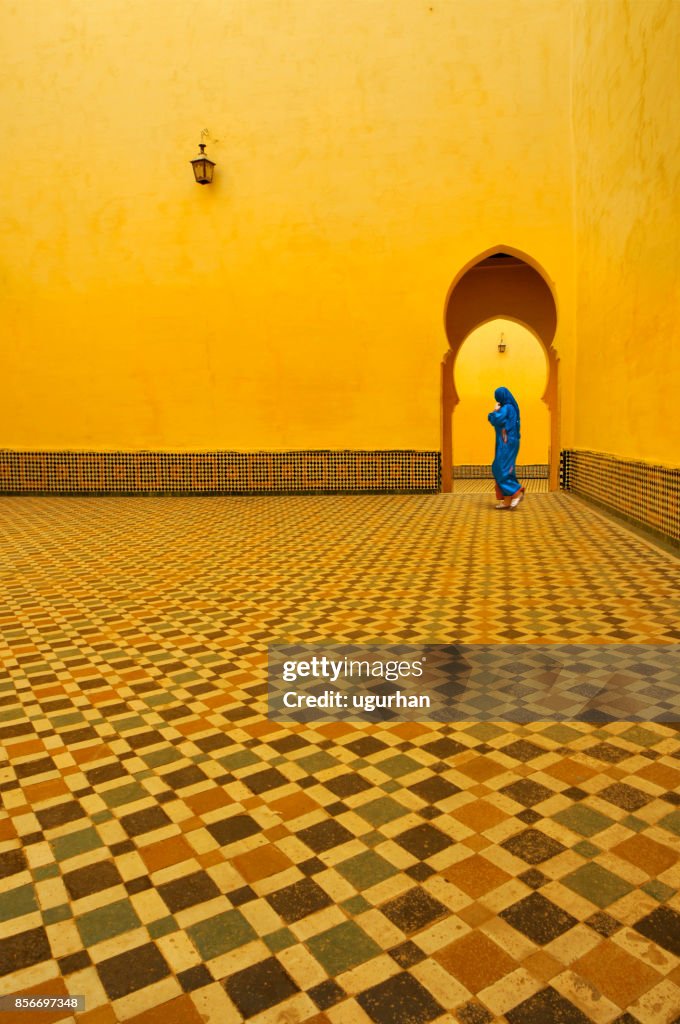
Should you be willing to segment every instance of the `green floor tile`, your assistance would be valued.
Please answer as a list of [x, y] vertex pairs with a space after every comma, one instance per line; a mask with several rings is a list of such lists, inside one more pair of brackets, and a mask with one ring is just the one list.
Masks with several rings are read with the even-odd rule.
[[577, 739], [582, 735], [578, 730], [560, 723], [556, 723], [542, 730], [538, 735], [545, 736], [560, 744], [567, 744]]
[[639, 725], [635, 725], [619, 734], [620, 738], [636, 745], [648, 748], [655, 746], [663, 739], [663, 736]]
[[642, 890], [660, 902], [668, 902], [675, 894], [677, 890], [657, 880], [653, 880], [641, 886]]
[[148, 799], [149, 795], [148, 791], [136, 782], [132, 782], [114, 789], [97, 793], [106, 804], [110, 808], [118, 807], [144, 799]]
[[163, 692], [161, 693], [156, 693], [142, 698], [147, 705], [152, 708], [157, 706], [166, 704], [171, 702], [175, 699], [172, 693], [168, 692]]
[[660, 826], [672, 832], [677, 835], [680, 835], [680, 810], [675, 810], [661, 819], [658, 823]]
[[572, 849], [581, 856], [585, 858], [591, 859], [602, 852], [598, 847], [586, 840], [582, 840], [574, 845]]
[[51, 845], [57, 860], [61, 861], [98, 848], [104, 845], [95, 827], [89, 827], [62, 837], [58, 837], [51, 841]]
[[90, 815], [91, 821], [95, 824], [100, 824], [112, 820], [114, 816], [113, 816], [112, 812], [107, 809], [98, 811]]
[[55, 863], [50, 863], [35, 868], [33, 871], [33, 875], [36, 881], [41, 881], [50, 878], [57, 877], [60, 873], [58, 865]]
[[635, 887], [623, 879], [597, 864], [590, 863], [580, 867], [576, 871], [561, 879], [561, 883], [576, 892], [601, 908], [605, 908], [631, 891]]
[[166, 747], [162, 749], [142, 755], [142, 759], [149, 767], [153, 768], [165, 765], [181, 759], [183, 755], [174, 747]]
[[370, 801], [358, 807], [354, 808], [355, 813], [374, 826], [378, 827], [409, 813], [409, 809], [405, 807], [391, 797], [385, 796]]
[[349, 921], [340, 924], [307, 940], [307, 946], [331, 977], [350, 969], [380, 954], [380, 947], [354, 922]]
[[378, 768], [380, 771], [394, 779], [402, 777], [422, 768], [423, 766], [406, 755], [400, 754], [389, 758], [378, 763], [374, 763], [374, 767]]
[[315, 775], [331, 767], [337, 766], [338, 761], [324, 751], [320, 751], [313, 754], [307, 755], [297, 760], [296, 763], [306, 772], [311, 775]]
[[398, 869], [374, 851], [368, 850], [357, 855], [337, 865], [336, 870], [346, 878], [358, 891], [362, 891], [388, 878], [397, 873]]
[[229, 771], [240, 768], [260, 763], [260, 758], [249, 750], [240, 750], [218, 759], [219, 763]]
[[121, 900], [116, 902], [86, 913], [76, 918], [77, 927], [85, 946], [90, 946], [140, 926], [141, 923], [129, 900]]
[[48, 909], [42, 912], [43, 921], [45, 925], [51, 925], [72, 918], [73, 914], [71, 907], [67, 903], [62, 905]]
[[494, 738], [503, 733], [504, 729], [493, 723], [481, 722], [465, 729], [465, 732], [484, 742]]
[[631, 814], [621, 820], [620, 824], [637, 833], [644, 831], [649, 827], [649, 824], [645, 821]]
[[147, 925], [147, 929], [151, 938], [156, 939], [179, 930], [179, 925], [173, 916], [166, 916]]
[[186, 931], [204, 960], [211, 959], [247, 943], [258, 937], [250, 924], [238, 910], [231, 910], [191, 926], [187, 927]]
[[61, 715], [50, 716], [50, 719], [54, 728], [58, 730], [70, 725], [78, 723], [82, 723], [86, 721], [85, 717], [80, 712], [72, 712], [72, 713]]
[[599, 812], [582, 804], [576, 804], [553, 815], [554, 820], [580, 834], [586, 836], [591, 836], [614, 824], [612, 820]]
[[6, 921], [19, 917], [37, 910], [38, 906], [34, 886], [29, 883], [0, 894], [0, 921]]
[[347, 913], [356, 916], [368, 910], [370, 910], [372, 905], [361, 895], [358, 895], [344, 901], [340, 904], [341, 908]]
[[139, 715], [134, 715], [121, 720], [116, 720], [113, 724], [117, 733], [121, 734], [135, 730], [148, 729], [148, 724], [146, 719]]
[[274, 953], [278, 952], [298, 943], [298, 940], [292, 932], [286, 928], [282, 928], [263, 937], [263, 940], [269, 949]]
[[387, 793], [391, 793], [396, 792], [403, 788], [396, 780], [390, 779], [389, 781], [381, 785], [380, 787], [383, 791]]

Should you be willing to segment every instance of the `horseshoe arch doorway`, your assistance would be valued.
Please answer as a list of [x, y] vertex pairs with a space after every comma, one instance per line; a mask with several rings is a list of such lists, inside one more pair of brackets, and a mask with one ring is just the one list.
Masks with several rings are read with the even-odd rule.
[[557, 326], [557, 308], [548, 277], [537, 263], [519, 250], [500, 245], [487, 250], [468, 262], [456, 276], [448, 292], [445, 307], [445, 328], [449, 346], [442, 362], [441, 415], [442, 492], [451, 492], [453, 488], [454, 430], [454, 410], [460, 399], [456, 391], [453, 372], [456, 358], [465, 340], [474, 329], [492, 319], [513, 320], [526, 327], [536, 336], [546, 352], [548, 367], [547, 385], [542, 399], [547, 405], [550, 419], [549, 484], [550, 491], [559, 489], [559, 469], [558, 358], [553, 342]]

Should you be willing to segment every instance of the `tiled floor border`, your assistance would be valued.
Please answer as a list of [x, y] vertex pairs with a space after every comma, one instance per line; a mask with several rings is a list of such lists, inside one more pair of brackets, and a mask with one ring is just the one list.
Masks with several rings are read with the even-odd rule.
[[[492, 479], [491, 464], [481, 465], [465, 465], [455, 465], [453, 473], [455, 479]], [[527, 464], [525, 465], [517, 465], [516, 470], [517, 476], [521, 479], [549, 479], [549, 468], [548, 464]]]
[[654, 535], [676, 546], [680, 545], [680, 467], [668, 467], [640, 461], [628, 460], [611, 455], [596, 452], [569, 449], [561, 451], [560, 482], [562, 487], [627, 520], [648, 530]]
[[382, 492], [438, 492], [441, 485], [441, 456], [437, 451], [394, 450], [362, 451], [357, 450], [335, 451], [314, 450], [279, 452], [176, 452], [16, 451], [0, 451], [0, 494], [134, 494], [147, 493], [202, 494]]

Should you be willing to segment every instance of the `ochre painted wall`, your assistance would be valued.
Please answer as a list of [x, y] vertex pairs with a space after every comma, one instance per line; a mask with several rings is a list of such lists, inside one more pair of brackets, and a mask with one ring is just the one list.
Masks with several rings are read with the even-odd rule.
[[675, 0], [576, 0], [574, 7], [573, 123], [574, 129], [578, 351], [575, 382], [574, 442], [576, 447], [669, 464], [680, 464], [677, 426], [680, 377], [680, 4]]
[[[5, 247], [0, 447], [130, 449], [440, 448], [440, 365], [447, 343], [442, 317], [452, 279], [475, 255], [501, 243], [528, 254], [546, 269], [555, 287], [566, 423], [572, 388], [574, 278], [570, 98], [571, 0], [408, 0], [343, 0], [248, 0], [176, 2], [157, 0], [39, 0], [1, 5], [4, 175], [0, 198]], [[213, 186], [194, 185], [189, 164], [204, 126], [211, 131], [207, 152], [218, 163]]]
[[[454, 383], [460, 400], [455, 409], [453, 423], [455, 465], [472, 465], [489, 464], [493, 458], [495, 432], [487, 420], [487, 414], [495, 408], [494, 392], [498, 386], [508, 387], [517, 400], [521, 413], [521, 438], [518, 464], [547, 464], [550, 439], [549, 415], [547, 405], [542, 400], [547, 380], [547, 359], [543, 348], [531, 332], [514, 322], [498, 319], [485, 324], [470, 334], [459, 351], [454, 365]], [[507, 350], [500, 354], [497, 347], [502, 332]]]

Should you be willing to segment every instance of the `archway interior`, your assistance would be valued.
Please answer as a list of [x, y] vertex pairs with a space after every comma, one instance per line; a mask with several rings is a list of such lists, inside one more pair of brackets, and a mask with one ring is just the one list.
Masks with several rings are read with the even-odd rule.
[[[543, 399], [546, 390], [548, 367], [546, 353], [532, 332], [522, 325], [503, 319], [495, 319], [477, 328], [466, 338], [457, 354], [454, 367], [454, 386], [459, 399], [454, 412], [454, 477], [464, 472], [463, 467], [488, 465], [493, 457], [494, 433], [487, 421], [487, 414], [494, 406], [493, 393], [498, 386], [505, 386], [511, 390], [520, 404], [522, 419], [522, 438], [518, 463], [545, 466], [547, 470], [550, 441], [550, 419], [548, 407]], [[498, 345], [502, 334], [505, 351], [499, 352]]]

